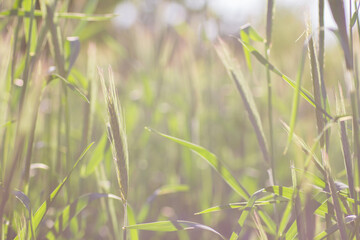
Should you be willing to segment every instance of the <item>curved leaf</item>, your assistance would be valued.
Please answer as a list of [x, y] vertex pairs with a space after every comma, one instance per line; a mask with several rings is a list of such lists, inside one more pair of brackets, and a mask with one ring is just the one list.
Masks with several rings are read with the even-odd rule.
[[246, 200], [249, 199], [249, 194], [246, 189], [242, 186], [230, 172], [227, 168], [225, 168], [223, 164], [219, 161], [215, 155], [204, 148], [200, 146], [172, 136], [164, 134], [152, 129], [148, 128], [146, 128], [150, 131], [153, 131], [161, 136], [173, 141], [181, 145], [186, 147], [203, 158], [204, 159], [217, 171], [229, 186], [237, 193]]
[[246, 221], [252, 210], [256, 200], [263, 196], [266, 192], [265, 189], [260, 189], [253, 194], [247, 203], [246, 207], [243, 210], [240, 215], [238, 222], [238, 229], [232, 233], [231, 239], [238, 239], [238, 238], [243, 227]]
[[[265, 66], [269, 65], [269, 70], [279, 76], [288, 83], [291, 87], [295, 89], [296, 85], [295, 81], [294, 81], [284, 74], [273, 65], [261, 54], [253, 47], [251, 45], [239, 40], [242, 45], [247, 48], [250, 53], [254, 55], [257, 60], [263, 65]], [[313, 97], [310, 92], [303, 88], [300, 88], [300, 95], [309, 103], [313, 106], [320, 110], [323, 113], [329, 118], [332, 119], [333, 117], [325, 110], [320, 106], [317, 105], [314, 100]]]
[[66, 206], [59, 216], [57, 217], [53, 226], [49, 231], [47, 235], [47, 238], [51, 239], [55, 239], [59, 237], [63, 231], [67, 228], [73, 218], [75, 217], [82, 211], [92, 202], [95, 200], [106, 197], [118, 200], [122, 201], [121, 200], [121, 198], [117, 196], [112, 194], [98, 193], [90, 193], [82, 196], [77, 199], [72, 203]]
[[[55, 188], [46, 201], [42, 203], [42, 204], [37, 210], [34, 215], [34, 223], [33, 221], [34, 230], [36, 231], [40, 223], [46, 214], [48, 210], [57, 196], [60, 191], [67, 181], [71, 175], [73, 171], [86, 154], [93, 144], [92, 142], [83, 152], [78, 159], [68, 174], [59, 185]], [[22, 239], [24, 239], [25, 235], [25, 228], [21, 229], [15, 240]]]
[[215, 234], [220, 237], [220, 238], [225, 240], [226, 238], [218, 232], [210, 227], [209, 227], [205, 225], [194, 222], [179, 220], [175, 220], [171, 221], [162, 221], [146, 223], [138, 224], [124, 227], [127, 229], [147, 230], [148, 231], [169, 232], [173, 232], [183, 230], [201, 229], [204, 230], [209, 231]]
[[[81, 13], [80, 13], [59, 12], [54, 14], [56, 18], [73, 19], [74, 19], [86, 21], [106, 21], [111, 19], [117, 16], [116, 14], [111, 14], [93, 15], [89, 15]], [[7, 10], [0, 12], [0, 18], [2, 18], [10, 16], [19, 16], [27, 18], [31, 17], [31, 13], [32, 12], [21, 9], [10, 9], [12, 10]], [[43, 13], [39, 10], [34, 10], [34, 17], [43, 17]]]
[[[329, 236], [338, 230], [338, 224], [334, 224], [329, 228], [323, 231], [317, 235], [315, 236], [314, 240], [319, 240], [327, 238]], [[345, 217], [345, 224], [348, 224], [353, 222], [358, 218], [354, 215], [350, 215]]]
[[159, 188], [154, 191], [153, 194], [148, 197], [145, 204], [142, 207], [138, 215], [137, 219], [139, 222], [143, 222], [146, 218], [150, 209], [150, 206], [152, 203], [158, 196], [163, 195], [175, 193], [177, 192], [188, 191], [189, 187], [187, 185], [183, 185], [179, 184], [180, 185], [166, 185]]
[[230, 77], [234, 82], [241, 97], [256, 135], [264, 160], [268, 166], [266, 167], [270, 167], [270, 157], [264, 132], [262, 127], [262, 123], [254, 100], [249, 87], [247, 83], [243, 78], [242, 73], [238, 64], [234, 59], [229, 50], [226, 44], [220, 40], [218, 45], [215, 48], [220, 59], [227, 70]]

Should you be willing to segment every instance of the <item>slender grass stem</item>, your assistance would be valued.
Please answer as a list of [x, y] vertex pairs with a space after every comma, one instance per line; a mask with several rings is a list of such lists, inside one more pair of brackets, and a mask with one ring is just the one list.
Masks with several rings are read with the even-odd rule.
[[127, 228], [126, 230], [127, 222], [127, 202], [125, 202], [123, 206], [124, 206], [124, 213], [123, 228], [123, 240], [127, 240]]
[[[272, 175], [272, 179], [271, 180], [273, 185], [277, 184], [276, 183], [274, 156], [274, 147], [273, 124], [273, 114], [272, 91], [272, 84], [271, 80], [270, 67], [268, 63], [266, 66], [267, 89], [268, 114], [268, 117], [270, 145], [269, 149]], [[272, 0], [268, 0], [267, 17], [267, 21], [266, 30], [267, 36], [265, 50], [265, 57], [268, 62], [269, 60], [269, 56], [271, 44], [272, 21], [273, 17], [274, 7], [274, 1]]]
[[[267, 90], [268, 114], [269, 135], [270, 145], [269, 143], [270, 166], [271, 170], [270, 171], [269, 177], [272, 185], [276, 185], [275, 161], [274, 154], [274, 133], [273, 126], [274, 128], [273, 121], [273, 109], [272, 88], [272, 84], [271, 77], [270, 68], [269, 64], [266, 64], [266, 68]], [[265, 56], [266, 61], [269, 62], [269, 56], [271, 47], [272, 35], [272, 28], [275, 0], [268, 0], [267, 4], [267, 12], [266, 33]], [[275, 221], [278, 228], [279, 219], [279, 215], [278, 210], [276, 204], [274, 204]], [[276, 197], [274, 194], [274, 199], [276, 202]]]
[[30, 59], [31, 61], [30, 53], [32, 41], [32, 32], [34, 21], [34, 16], [35, 4], [34, 0], [31, 0], [31, 7], [30, 18], [29, 29], [28, 42], [28, 46], [26, 51], [25, 60], [25, 66], [23, 74], [23, 84], [24, 82], [22, 89], [19, 102], [19, 112], [20, 112], [23, 106], [23, 102], [25, 97], [26, 92], [28, 83], [29, 82], [30, 70], [29, 72], [30, 66]]

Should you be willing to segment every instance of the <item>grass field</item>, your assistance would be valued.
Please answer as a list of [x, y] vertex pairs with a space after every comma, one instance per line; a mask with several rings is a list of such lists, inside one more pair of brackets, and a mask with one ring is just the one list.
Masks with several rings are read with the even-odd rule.
[[[264, 1], [265, 7], [248, 19], [249, 24], [234, 26], [232, 33], [226, 32], [221, 19], [210, 7], [186, 8], [183, 2], [160, 1], [157, 5], [151, 1], [134, 1], [124, 9], [131, 12], [137, 7], [137, 19], [131, 27], [125, 18], [122, 28], [114, 24], [119, 17], [113, 12], [119, 1], [18, 0], [0, 2], [0, 239], [181, 239], [360, 239], [359, 217], [360, 207], [360, 100], [358, 67], [360, 24], [358, 15], [359, 1], [351, 0], [345, 2], [334, 0], [318, 0], [317, 22], [311, 21], [301, 9], [289, 9], [272, 0]], [[327, 28], [325, 16], [335, 19], [336, 28]], [[337, 41], [324, 47], [329, 35]], [[325, 7], [329, 7], [332, 16], [324, 15]], [[166, 12], [170, 5], [176, 12]]]

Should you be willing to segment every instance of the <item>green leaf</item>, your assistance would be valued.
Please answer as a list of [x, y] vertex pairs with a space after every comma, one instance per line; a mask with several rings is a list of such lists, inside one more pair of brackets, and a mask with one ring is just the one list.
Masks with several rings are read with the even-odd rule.
[[[257, 207], [256, 212], [261, 218], [263, 222], [264, 222], [268, 229], [268, 232], [273, 235], [277, 235], [276, 234], [277, 225], [272, 217], [267, 214], [267, 212], [260, 208], [258, 208]], [[276, 202], [284, 202], [282, 201], [276, 200]], [[274, 196], [269, 195], [272, 197]]]
[[[247, 48], [250, 52], [262, 65], [266, 66], [268, 65], [269, 70], [279, 76], [288, 83], [291, 87], [295, 89], [296, 85], [295, 81], [294, 81], [284, 74], [273, 65], [261, 54], [253, 47], [249, 44], [245, 43], [240, 40], [239, 40], [242, 45]], [[316, 104], [310, 92], [303, 88], [300, 88], [300, 95], [309, 103], [314, 107], [315, 107], [325, 114], [328, 117], [332, 119], [333, 117], [329, 114], [320, 106], [316, 105]]]
[[347, 31], [346, 19], [345, 14], [344, 5], [344, 1], [334, 0], [328, 0], [329, 5], [334, 19], [336, 23], [338, 28], [339, 38], [344, 54], [346, 62], [346, 66], [348, 70], [353, 68], [353, 64], [352, 55], [350, 51], [349, 41]]
[[304, 174], [310, 182], [311, 183], [320, 188], [325, 189], [327, 184], [326, 183], [324, 180], [312, 173], [308, 171], [306, 171], [302, 169], [295, 168], [295, 171], [301, 174]]
[[221, 205], [208, 208], [199, 212], [195, 213], [195, 215], [199, 215], [207, 213], [217, 212], [222, 210], [233, 209], [242, 210], [246, 207], [247, 203], [248, 202], [242, 202], [240, 203], [230, 203], [225, 205]]
[[[110, 14], [94, 15], [89, 15], [81, 13], [60, 12], [58, 12], [54, 14], [56, 18], [71, 19], [81, 20], [86, 21], [105, 21], [110, 20], [118, 15], [114, 14]], [[0, 18], [2, 18], [12, 16], [19, 16], [27, 18], [29, 18], [31, 15], [30, 11], [27, 11], [23, 9], [10, 9], [12, 10], [8, 10], [0, 12]], [[43, 17], [43, 13], [39, 10], [35, 10], [34, 12], [34, 16], [37, 17]]]
[[48, 238], [53, 238], [51, 237], [59, 238], [61, 234], [65, 231], [68, 226], [73, 218], [74, 218], [88, 206], [93, 201], [104, 197], [119, 200], [121, 201], [121, 198], [117, 196], [112, 194], [98, 193], [89, 193], [78, 198], [72, 203], [66, 206], [59, 216], [55, 219], [54, 225], [47, 235]]
[[308, 41], [305, 41], [302, 51], [299, 68], [297, 73], [296, 80], [295, 90], [293, 98], [291, 116], [290, 122], [289, 131], [287, 142], [287, 144], [285, 148], [284, 153], [286, 153], [289, 146], [292, 140], [292, 139], [294, 132], [297, 116], [299, 104], [300, 93], [302, 76], [304, 68], [305, 62], [306, 48], [308, 44]]
[[240, 31], [241, 32], [244, 34], [246, 34], [249, 38], [250, 39], [254, 41], [259, 42], [265, 43], [265, 39], [258, 34], [257, 32], [251, 25], [247, 24], [243, 26]]
[[81, 89], [75, 85], [66, 80], [66, 79], [58, 74], [51, 74], [54, 76], [58, 78], [63, 81], [66, 85], [68, 87], [73, 91], [76, 93], [88, 103], [90, 103], [90, 102], [85, 93], [83, 93]]
[[[240, 31], [240, 38], [241, 38], [243, 42], [250, 44], [250, 40], [251, 40], [264, 43], [265, 41], [256, 31], [252, 26], [247, 24], [248, 25], [243, 26]], [[250, 53], [247, 49], [248, 48], [243, 48], [246, 62], [248, 67], [249, 71], [252, 71], [252, 66], [251, 62]]]
[[107, 136], [105, 132], [99, 142], [95, 148], [89, 161], [83, 169], [84, 169], [82, 176], [86, 177], [92, 174], [98, 166], [100, 162], [104, 159], [106, 143], [107, 143]]
[[[221, 205], [208, 208], [199, 212], [195, 213], [195, 215], [199, 215], [209, 213], [216, 212], [224, 210], [231, 209], [241, 210], [247, 206], [248, 202], [240, 202], [238, 203], [230, 203], [225, 205]], [[272, 200], [264, 201], [260, 200], [254, 202], [254, 206], [263, 206], [270, 205], [275, 203], [277, 204], [283, 202], [289, 202], [286, 200]]]
[[[28, 212], [29, 218], [29, 223], [32, 236], [35, 236], [35, 233], [33, 223], [33, 216], [32, 211], [31, 204], [30, 200], [26, 194], [20, 191], [13, 191], [13, 193], [20, 202], [25, 206]], [[34, 239], [36, 239], [35, 237]]]
[[270, 167], [270, 157], [267, 146], [265, 135], [262, 127], [262, 123], [252, 95], [247, 83], [243, 77], [240, 68], [237, 63], [231, 55], [229, 50], [227, 46], [223, 41], [219, 40], [219, 44], [215, 46], [217, 53], [223, 64], [227, 70], [230, 77], [234, 82], [240, 94], [242, 99], [249, 118], [252, 125], [256, 134], [259, 145], [261, 151], [268, 168]]
[[[310, 201], [307, 206], [305, 206], [304, 210], [303, 208], [300, 214], [305, 214], [305, 212], [309, 213], [309, 214], [314, 212], [318, 214], [319, 209], [326, 204], [328, 200], [330, 195], [328, 193], [320, 192], [314, 196]], [[292, 215], [289, 220], [286, 228], [283, 233], [284, 233], [286, 237], [284, 238], [289, 239], [294, 239], [296, 236], [298, 232], [297, 227], [296, 216]]]
[[68, 67], [67, 70], [68, 74], [69, 74], [79, 54], [80, 50], [80, 42], [78, 37], [67, 37], [67, 38], [65, 49], [68, 51], [65, 51], [65, 55], [67, 60]]
[[29, 18], [25, 18], [24, 21], [24, 25], [25, 37], [26, 41], [29, 45], [30, 42], [30, 55], [32, 55], [35, 53], [37, 41], [37, 27], [35, 22], [34, 21], [34, 16], [35, 0], [24, 0], [23, 3], [24, 10], [28, 12], [29, 14]]
[[[48, 210], [57, 196], [60, 191], [67, 181], [76, 167], [86, 154], [93, 144], [92, 142], [83, 152], [77, 160], [76, 162], [68, 174], [59, 185], [55, 188], [46, 201], [42, 203], [42, 204], [37, 210], [34, 215], [34, 220], [33, 222], [34, 230], [35, 232], [40, 223], [46, 214]], [[25, 235], [25, 228], [21, 229], [15, 240], [24, 239]]]
[[[312, 148], [306, 144], [304, 140], [294, 133], [293, 134], [293, 138], [292, 138], [299, 147], [312, 159], [313, 159], [313, 161], [318, 170], [322, 173], [323, 176], [325, 176], [325, 171], [320, 161], [314, 152], [314, 150], [317, 144], [317, 141], [315, 141], [314, 145]], [[281, 121], [285, 130], [285, 131], [289, 132], [290, 130], [289, 126], [285, 123]]]
[[287, 205], [281, 218], [281, 220], [278, 229], [278, 236], [282, 237], [283, 236], [286, 225], [290, 218], [292, 210], [292, 206], [293, 204], [292, 200], [289, 200]]
[[264, 191], [271, 193], [275, 193], [274, 194], [290, 200], [291, 200], [294, 192], [294, 189], [290, 187], [276, 186], [269, 186], [264, 189]]
[[245, 222], [250, 214], [252, 210], [256, 200], [258, 199], [266, 193], [264, 190], [265, 189], [260, 189], [253, 194], [247, 203], [246, 207], [242, 211], [238, 220], [238, 224], [240, 228], [233, 232], [238, 236], [239, 236], [244, 226]]
[[[313, 84], [314, 95], [315, 101], [317, 106], [322, 106], [322, 98], [321, 100], [322, 95], [321, 92], [322, 90], [320, 86], [321, 82], [319, 69], [317, 55], [316, 57], [314, 42], [312, 37], [310, 37], [308, 47], [309, 48], [310, 62], [311, 76]], [[318, 134], [319, 132], [320, 134], [323, 129], [326, 122], [326, 120], [321, 112], [317, 107], [316, 109], [316, 115]], [[323, 135], [320, 139], [320, 148], [324, 148], [325, 144], [325, 140]]]
[[[99, 0], [90, 0], [86, 2], [86, 5], [83, 11], [83, 13], [88, 14], [86, 15], [92, 14], [96, 11]], [[79, 35], [84, 28], [85, 30], [88, 23], [89, 22], [84, 21], [80, 21], [76, 27], [74, 31], [75, 36], [76, 35]]]
[[2, 124], [0, 124], [0, 128], [6, 128], [10, 126], [11, 125], [16, 122], [15, 120], [12, 120], [8, 121]]
[[146, 223], [138, 224], [124, 227], [127, 229], [147, 230], [148, 231], [168, 232], [172, 232], [176, 231], [185, 230], [200, 229], [204, 230], [209, 231], [219, 236], [220, 238], [225, 240], [226, 238], [222, 235], [213, 229], [205, 225], [204, 225], [194, 222], [179, 220], [175, 220], [171, 221], [162, 221]]
[[[136, 221], [134, 212], [131, 206], [129, 205], [131, 204], [127, 204], [127, 210], [128, 224], [131, 225], [136, 225]], [[130, 235], [130, 239], [133, 240], [139, 240], [138, 231], [134, 229], [130, 230], [129, 231]]]
[[179, 192], [188, 191], [189, 187], [186, 185], [165, 185], [155, 190], [147, 199], [145, 205], [144, 203], [139, 213], [137, 218], [139, 222], [143, 222], [146, 218], [150, 209], [150, 207], [152, 203], [157, 197], [162, 195], [171, 194]]
[[219, 161], [215, 155], [204, 148], [200, 146], [172, 136], [164, 134], [152, 129], [148, 128], [146, 128], [150, 131], [152, 131], [156, 133], [161, 136], [173, 141], [189, 149], [201, 157], [209, 163], [220, 175], [227, 184], [238, 194], [242, 197], [247, 200], [249, 199], [249, 195], [245, 188], [241, 185], [225, 166]]
[[[338, 230], [338, 224], [334, 224], [329, 228], [323, 231], [317, 235], [315, 236], [314, 240], [319, 240], [327, 238], [329, 236]], [[357, 219], [356, 215], [350, 215], [345, 217], [345, 223], [348, 224], [353, 222]]]
[[356, 10], [353, 14], [350, 21], [350, 26], [353, 27], [357, 20], [358, 16], [358, 10]]

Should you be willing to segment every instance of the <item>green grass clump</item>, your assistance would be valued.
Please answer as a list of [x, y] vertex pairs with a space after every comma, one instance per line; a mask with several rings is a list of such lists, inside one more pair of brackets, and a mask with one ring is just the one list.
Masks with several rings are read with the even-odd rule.
[[[0, 160], [0, 239], [182, 239], [359, 239], [360, 159], [359, 117], [360, 109], [358, 63], [360, 28], [358, 17], [359, 2], [351, 0], [347, 8], [344, 1], [318, 0], [318, 22], [314, 28], [276, 1], [267, 1], [266, 12], [253, 24], [244, 24], [234, 36], [221, 35], [214, 41], [209, 40], [202, 28], [205, 18], [216, 25], [220, 21], [208, 6], [197, 10], [187, 8], [187, 21], [175, 26], [162, 23], [158, 15], [141, 17], [130, 29], [118, 29], [110, 23], [116, 16], [112, 12], [118, 1], [49, 1], [21, 0], [3, 2], [0, 7]], [[327, 3], [337, 28], [327, 29], [325, 9]], [[171, 5], [164, 0], [152, 9], [159, 13]], [[338, 41], [332, 45], [324, 46], [328, 35], [334, 35]], [[110, 65], [107, 72], [101, 70]]]

